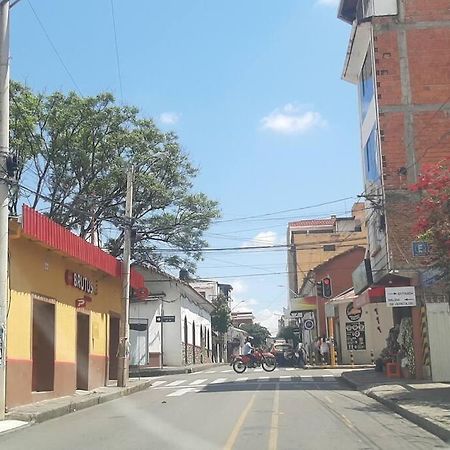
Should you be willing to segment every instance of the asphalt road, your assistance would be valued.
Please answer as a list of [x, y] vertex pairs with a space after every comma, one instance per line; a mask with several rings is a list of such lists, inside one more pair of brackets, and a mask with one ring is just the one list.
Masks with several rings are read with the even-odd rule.
[[251, 369], [242, 375], [233, 374], [227, 367], [188, 375], [178, 375], [156, 378], [151, 389], [133, 395], [26, 428], [0, 437], [0, 450], [103, 450], [145, 449], [166, 450], [231, 450], [364, 449], [420, 449], [449, 448], [439, 439], [388, 410], [373, 400], [346, 387], [339, 379], [340, 371], [324, 370], [278, 370], [270, 374]]

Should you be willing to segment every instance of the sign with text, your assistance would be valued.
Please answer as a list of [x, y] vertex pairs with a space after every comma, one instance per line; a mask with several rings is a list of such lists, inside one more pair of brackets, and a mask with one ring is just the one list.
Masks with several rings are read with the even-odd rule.
[[163, 323], [170, 322], [175, 322], [175, 316], [156, 316], [156, 322], [158, 323], [165, 322]]
[[97, 289], [96, 282], [95, 282], [84, 276], [78, 273], [69, 270], [65, 270], [65, 281], [67, 285], [72, 286], [88, 294], [97, 294]]
[[417, 257], [426, 256], [430, 254], [430, 244], [426, 242], [422, 241], [414, 241], [412, 244], [412, 253], [414, 257]]
[[392, 307], [405, 307], [416, 306], [415, 286], [408, 286], [406, 287], [386, 287], [385, 289], [386, 305]]

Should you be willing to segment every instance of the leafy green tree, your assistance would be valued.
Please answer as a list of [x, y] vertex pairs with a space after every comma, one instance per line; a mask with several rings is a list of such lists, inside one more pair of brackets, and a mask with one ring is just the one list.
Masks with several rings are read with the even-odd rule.
[[254, 338], [254, 346], [259, 347], [266, 345], [267, 338], [271, 336], [271, 334], [268, 329], [258, 323], [252, 324], [243, 324], [239, 327], [248, 333], [248, 334]]
[[226, 333], [231, 325], [231, 312], [228, 303], [228, 299], [223, 295], [219, 295], [211, 301], [214, 307], [214, 311], [211, 315], [211, 319], [212, 329], [217, 332], [221, 334]]
[[285, 339], [287, 341], [292, 340], [293, 342], [294, 347], [296, 347], [299, 342], [299, 336], [295, 333], [294, 332], [294, 328], [289, 326], [287, 327], [283, 327], [279, 332], [277, 335], [277, 338]]
[[135, 171], [135, 186], [133, 208], [133, 225], [137, 238], [134, 244], [134, 258], [136, 262], [187, 268], [192, 271], [201, 255], [200, 249], [207, 245], [202, 234], [219, 215], [218, 205], [204, 194], [194, 191], [193, 184], [197, 173], [174, 133], [160, 131], [150, 119], [142, 118], [137, 108], [117, 105], [113, 96], [105, 93], [90, 97], [82, 97], [75, 93], [36, 94], [21, 84], [11, 83], [11, 150], [20, 158], [16, 185], [12, 187], [10, 209], [14, 215], [23, 201], [35, 209], [41, 209], [52, 219], [86, 238], [108, 232], [108, 237], [102, 243], [115, 256], [122, 255], [123, 237], [123, 223], [126, 187], [126, 170], [133, 164]]

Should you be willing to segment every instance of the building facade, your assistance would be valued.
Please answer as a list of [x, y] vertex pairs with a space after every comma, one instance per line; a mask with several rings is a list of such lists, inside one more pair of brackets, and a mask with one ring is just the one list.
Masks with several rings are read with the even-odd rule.
[[290, 247], [288, 254], [288, 285], [290, 293], [299, 293], [305, 277], [313, 268], [339, 254], [357, 245], [366, 246], [366, 231], [364, 227], [364, 203], [356, 203], [352, 209], [352, 215], [348, 217], [339, 217], [333, 216], [328, 219], [315, 219], [295, 221], [288, 224], [287, 237], [287, 243]]
[[[10, 298], [7, 325], [7, 407], [11, 407], [61, 396], [73, 394], [77, 389], [88, 390], [105, 385], [109, 379], [117, 379], [117, 350], [119, 343], [119, 330], [122, 292], [121, 283], [121, 262], [31, 209], [25, 206], [21, 222], [10, 220], [9, 249], [10, 254], [9, 277]], [[142, 278], [133, 271], [131, 279], [134, 288], [142, 288]]]
[[[418, 194], [410, 191], [407, 187], [416, 182], [421, 169], [449, 156], [450, 99], [450, 10], [447, 0], [341, 0], [338, 17], [351, 25], [350, 39], [344, 65], [343, 79], [357, 86], [360, 115], [361, 151], [363, 166], [366, 200], [366, 223], [368, 231], [370, 274], [371, 281], [368, 286], [415, 288], [416, 297], [411, 306], [393, 307], [394, 324], [410, 323], [413, 331], [414, 375], [419, 378], [431, 376], [435, 379], [450, 381], [450, 357], [433, 348], [432, 341], [448, 340], [448, 334], [431, 340], [435, 327], [430, 321], [442, 328], [441, 318], [445, 316], [446, 329], [450, 328], [450, 316], [446, 310], [447, 295], [424, 280], [429, 280], [429, 268], [423, 266], [421, 256], [414, 251], [414, 238], [413, 226], [417, 218], [414, 204], [418, 201]], [[428, 320], [429, 336], [423, 325], [424, 318]], [[437, 309], [442, 313], [438, 320], [433, 312]], [[436, 355], [430, 358], [430, 351]], [[437, 363], [436, 370], [431, 369]]]
[[148, 298], [141, 300], [134, 300], [130, 306], [130, 341], [131, 349], [130, 364], [137, 367], [179, 366], [212, 362], [213, 339], [211, 325], [211, 314], [214, 306], [202, 295], [185, 282], [161, 271], [156, 269], [139, 267], [135, 269], [140, 272], [144, 278], [146, 286], [150, 293]]

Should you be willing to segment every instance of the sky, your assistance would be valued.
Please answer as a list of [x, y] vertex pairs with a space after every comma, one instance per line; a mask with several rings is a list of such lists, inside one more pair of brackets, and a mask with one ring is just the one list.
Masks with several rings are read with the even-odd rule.
[[337, 0], [249, 0], [243, 1], [179, 0], [77, 0], [22, 0], [11, 11], [11, 76], [38, 91], [48, 92], [76, 90], [86, 96], [106, 91], [113, 92], [119, 102], [137, 106], [145, 117], [152, 117], [161, 129], [176, 132], [184, 149], [200, 171], [194, 187], [219, 202], [222, 216], [205, 235], [212, 248], [238, 247], [234, 250], [208, 253], [198, 267], [197, 276], [233, 285], [233, 310], [252, 310], [257, 320], [274, 332], [288, 297], [285, 249], [240, 251], [242, 246], [282, 244], [286, 242], [287, 223], [296, 219], [348, 214], [353, 203], [351, 199], [313, 208], [309, 206], [357, 196], [362, 190], [356, 87], [340, 80], [351, 27], [337, 19]]

